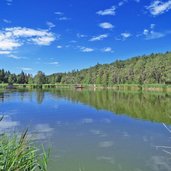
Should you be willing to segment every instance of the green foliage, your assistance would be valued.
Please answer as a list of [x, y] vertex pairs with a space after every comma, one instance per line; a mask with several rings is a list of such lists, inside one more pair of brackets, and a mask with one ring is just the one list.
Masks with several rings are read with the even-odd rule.
[[[152, 54], [147, 56], [137, 57], [122, 61], [118, 60], [114, 62], [114, 63], [101, 65], [99, 64], [93, 67], [79, 71], [75, 71], [63, 74], [62, 73], [61, 80], [62, 81], [58, 80], [58, 81], [64, 84], [101, 84], [105, 86], [109, 85], [111, 86], [115, 84], [163, 84], [167, 81], [171, 81], [171, 53], [166, 52], [168, 53], [162, 54]], [[58, 74], [54, 74], [50, 76], [48, 76], [49, 80], [50, 83], [52, 79], [52, 77], [58, 76]]]
[[0, 170], [3, 171], [39, 171], [37, 170], [43, 171], [47, 171], [47, 164], [48, 156], [43, 147], [43, 154], [39, 154], [38, 149], [31, 144], [30, 143], [27, 138], [27, 132], [28, 131], [24, 132], [22, 136], [19, 138], [16, 136], [12, 136], [12, 137], [5, 134], [0, 136]]
[[28, 84], [26, 83], [33, 84], [54, 84], [58, 83], [65, 84], [100, 84], [106, 86], [111, 86], [115, 84], [163, 84], [167, 81], [171, 81], [171, 51], [164, 54], [160, 53], [156, 54], [152, 54], [147, 56], [136, 57], [122, 61], [118, 60], [110, 64], [102, 64], [104, 65], [97, 64], [96, 66], [85, 69], [79, 71], [73, 70], [72, 72], [64, 73], [58, 73], [47, 76], [42, 72], [40, 70], [34, 77], [30, 74], [26, 74], [22, 71], [19, 75], [12, 74], [8, 71], [0, 70], [0, 83], [11, 83]]
[[39, 84], [45, 84], [46, 82], [46, 77], [44, 73], [40, 71], [37, 71], [39, 72], [35, 75], [34, 79], [34, 83]]

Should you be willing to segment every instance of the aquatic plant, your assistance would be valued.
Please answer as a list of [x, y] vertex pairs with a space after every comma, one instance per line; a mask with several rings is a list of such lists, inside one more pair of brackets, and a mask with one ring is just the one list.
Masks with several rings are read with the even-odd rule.
[[[40, 153], [39, 149], [32, 144], [29, 139], [27, 135], [28, 130], [27, 130], [19, 137], [16, 135], [9, 135], [5, 134], [5, 133], [0, 135], [0, 170], [3, 171], [47, 171], [47, 163], [49, 155], [49, 153], [46, 153], [44, 147], [42, 147], [42, 153]], [[2, 119], [1, 117], [0, 122]]]

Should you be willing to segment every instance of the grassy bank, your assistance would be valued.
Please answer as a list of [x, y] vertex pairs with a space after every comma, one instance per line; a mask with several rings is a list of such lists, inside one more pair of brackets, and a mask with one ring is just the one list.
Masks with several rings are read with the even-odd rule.
[[[83, 84], [78, 86], [83, 88], [104, 89], [109, 89], [131, 91], [146, 91], [163, 92], [171, 92], [171, 85], [163, 84], [145, 84], [141, 85], [137, 84], [116, 84], [108, 86], [100, 84]], [[56, 88], [77, 88], [78, 85], [76, 84], [62, 84], [58, 83], [60, 84], [41, 84], [43, 85], [35, 84], [13, 84], [14, 88], [21, 89], [27, 88], [28, 89], [35, 89], [39, 88], [43, 89]], [[0, 88], [2, 89], [6, 89], [8, 86], [8, 84], [0, 84]]]

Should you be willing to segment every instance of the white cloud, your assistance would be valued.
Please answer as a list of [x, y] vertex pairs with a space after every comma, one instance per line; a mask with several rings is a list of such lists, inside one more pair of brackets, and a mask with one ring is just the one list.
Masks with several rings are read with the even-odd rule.
[[113, 15], [114, 17], [116, 8], [117, 7], [113, 6], [111, 8], [103, 10], [98, 11], [97, 14], [102, 16], [109, 15]]
[[80, 47], [80, 50], [83, 52], [93, 52], [94, 50], [95, 49], [84, 47]]
[[128, 32], [124, 32], [120, 34], [121, 35], [117, 37], [114, 39], [124, 41], [130, 37], [132, 36], [132, 34]]
[[51, 44], [51, 41], [52, 43], [55, 39], [56, 38], [49, 36], [51, 37], [46, 36], [44, 37], [38, 37], [30, 39], [34, 42], [34, 43], [38, 45], [42, 45], [47, 46]]
[[26, 67], [21, 67], [21, 70], [26, 71], [30, 71], [34, 69], [27, 67]]
[[107, 34], [103, 34], [101, 35], [92, 37], [89, 41], [99, 41], [104, 39], [108, 37], [108, 35]]
[[161, 32], [154, 31], [155, 25], [156, 24], [151, 24], [149, 28], [148, 29], [144, 29], [142, 34], [140, 34], [141, 37], [141, 35], [145, 37], [146, 40], [158, 39], [164, 37], [168, 34], [170, 34], [170, 32], [161, 33]]
[[15, 55], [11, 54], [10, 54], [6, 57], [14, 59], [22, 59], [22, 57], [19, 57]]
[[0, 55], [4, 55], [12, 53], [9, 51], [0, 51]]
[[53, 13], [56, 14], [58, 16], [58, 20], [63, 21], [70, 20], [70, 18], [66, 17], [63, 12], [58, 12], [60, 11]]
[[64, 15], [64, 13], [58, 11], [54, 13], [57, 15]]
[[3, 18], [3, 22], [8, 23], [6, 24], [10, 24], [12, 22], [10, 20], [4, 19]]
[[121, 33], [122, 38], [126, 39], [132, 36], [131, 35], [131, 34], [127, 32], [123, 32], [125, 33]]
[[143, 35], [144, 34], [146, 40], [158, 39], [166, 36], [165, 35], [164, 33], [156, 32], [152, 30], [151, 31], [146, 29], [143, 31]]
[[6, 28], [2, 30], [0, 30], [0, 51], [11, 51], [11, 52], [15, 49], [25, 44], [26, 43], [33, 43], [37, 45], [49, 45], [56, 39], [55, 35], [47, 30], [36, 29], [21, 27], [14, 27], [10, 28]]
[[104, 52], [108, 52], [113, 53], [114, 52], [112, 48], [110, 47], [105, 47], [107, 48], [103, 48], [102, 51]]
[[59, 49], [64, 48], [60, 45], [58, 45], [57, 48]]
[[12, 36], [17, 37], [53, 37], [54, 35], [52, 33], [48, 32], [48, 30], [35, 29], [22, 27], [15, 27], [11, 28], [7, 28], [4, 30], [8, 33], [12, 34]]
[[65, 21], [70, 20], [70, 18], [66, 17], [60, 17], [59, 20], [61, 21]]
[[111, 29], [115, 27], [110, 23], [108, 22], [102, 22], [104, 23], [100, 23], [99, 26], [104, 29]]
[[22, 44], [22, 42], [18, 42], [17, 40], [9, 38], [5, 38], [7, 39], [0, 39], [0, 50], [12, 50], [16, 48], [21, 46]]
[[156, 1], [153, 1], [150, 5], [146, 7], [153, 16], [156, 16], [164, 13], [170, 10], [171, 8], [171, 0], [167, 1], [168, 2], [163, 2], [159, 0], [154, 0]]
[[50, 29], [55, 27], [55, 24], [51, 22], [47, 21], [49, 22], [46, 22], [47, 25]]
[[55, 62], [51, 62], [48, 64], [54, 65], [58, 65], [60, 63], [56, 61]]
[[149, 34], [149, 30], [145, 29], [144, 29], [143, 33], [144, 35], [148, 35]]
[[83, 34], [77, 33], [77, 37], [80, 38], [84, 38], [88, 36]]
[[128, 0], [123, 0], [119, 2], [118, 5], [119, 6], [123, 6], [124, 4], [128, 2]]

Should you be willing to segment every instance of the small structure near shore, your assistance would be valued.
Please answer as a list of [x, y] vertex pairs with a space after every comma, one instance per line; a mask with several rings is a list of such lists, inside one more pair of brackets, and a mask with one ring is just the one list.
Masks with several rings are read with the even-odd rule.
[[80, 84], [76, 85], [75, 86], [76, 89], [80, 89], [84, 88], [84, 86]]

